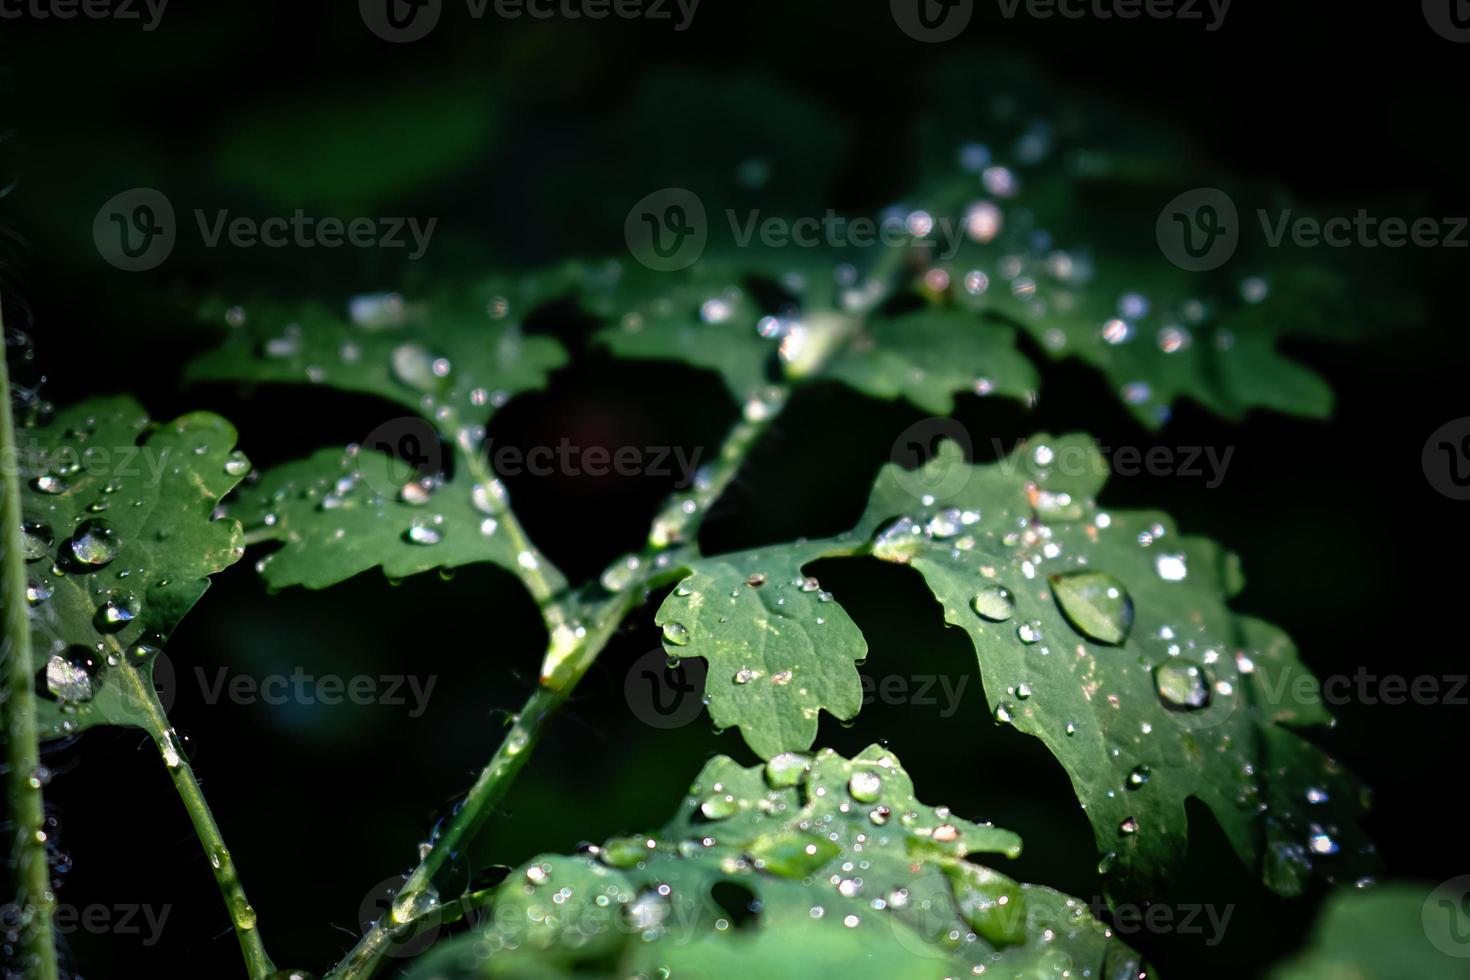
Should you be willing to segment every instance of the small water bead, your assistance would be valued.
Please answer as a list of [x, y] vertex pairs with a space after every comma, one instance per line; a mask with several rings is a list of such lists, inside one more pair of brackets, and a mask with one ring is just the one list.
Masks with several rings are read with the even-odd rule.
[[629, 554], [611, 564], [600, 576], [600, 583], [606, 591], [614, 593], [622, 592], [632, 586], [637, 580], [643, 564], [641, 558], [634, 554]]
[[726, 819], [738, 813], [740, 809], [740, 802], [732, 794], [717, 793], [700, 802], [700, 813], [706, 820], [715, 821]]
[[49, 495], [56, 495], [66, 492], [69, 488], [69, 483], [63, 478], [55, 474], [43, 474], [32, 479], [30, 483], [31, 487], [38, 492]]
[[54, 542], [54, 536], [51, 528], [44, 523], [37, 521], [23, 521], [22, 526], [22, 551], [24, 558], [27, 562], [37, 561], [48, 557], [51, 547]]
[[150, 631], [140, 636], [126, 651], [127, 662], [135, 668], [141, 668], [151, 663], [161, 651], [166, 641], [165, 637], [158, 632]]
[[1310, 804], [1318, 805], [1329, 801], [1330, 797], [1326, 791], [1319, 788], [1312, 787], [1307, 790], [1305, 796], [1307, 800]]
[[405, 533], [403, 538], [410, 543], [427, 546], [436, 545], [443, 540], [444, 532], [442, 515], [436, 515], [420, 517], [415, 519]]
[[50, 584], [44, 581], [30, 581], [27, 586], [26, 592], [27, 602], [34, 607], [44, 602], [52, 597], [54, 590]]
[[882, 779], [878, 774], [865, 770], [854, 773], [848, 783], [848, 790], [852, 797], [859, 802], [868, 803], [876, 802], [880, 797], [882, 790]]
[[1014, 719], [1014, 705], [1008, 702], [1002, 702], [994, 709], [994, 717], [997, 722], [1005, 724], [1011, 723]]
[[1016, 632], [1022, 643], [1030, 645], [1040, 642], [1043, 637], [1040, 619], [1034, 619], [1018, 625]]
[[71, 555], [80, 563], [94, 567], [102, 567], [116, 558], [120, 550], [122, 542], [112, 525], [104, 519], [96, 518], [86, 520], [79, 524], [70, 540]]
[[93, 621], [96, 628], [101, 632], [109, 633], [118, 631], [128, 625], [140, 612], [141, 604], [134, 594], [121, 591], [112, 591], [97, 610]]
[[1106, 573], [1094, 571], [1080, 571], [1050, 576], [1053, 595], [1065, 619], [1082, 635], [1097, 642], [1120, 646], [1126, 639], [1134, 621], [1134, 606], [1126, 587], [1116, 578]]
[[502, 482], [496, 478], [484, 483], [478, 483], [473, 486], [471, 492], [471, 501], [476, 510], [484, 514], [493, 515], [498, 515], [508, 503], [509, 497], [508, 491]]
[[1172, 582], [1183, 581], [1187, 576], [1187, 560], [1185, 554], [1160, 554], [1155, 561], [1156, 571], [1163, 580]]
[[764, 573], [757, 572], [751, 574], [746, 580], [746, 584], [752, 588], [758, 588], [764, 585], [767, 577]]
[[731, 678], [736, 685], [744, 685], [749, 683], [759, 675], [748, 667], [743, 667]]
[[991, 585], [980, 590], [972, 600], [971, 605], [976, 614], [991, 622], [1005, 622], [1014, 616], [1016, 605], [1014, 595], [1005, 586]]
[[1139, 788], [1147, 784], [1151, 775], [1151, 771], [1149, 767], [1145, 765], [1137, 765], [1129, 774], [1127, 781], [1128, 788], [1133, 789]]
[[428, 504], [432, 498], [433, 481], [427, 479], [411, 481], [407, 483], [400, 489], [399, 496], [400, 501], [411, 506], [422, 506]]
[[690, 642], [691, 636], [689, 629], [682, 623], [671, 621], [662, 624], [662, 635], [665, 642], [677, 646], [686, 646]]
[[1139, 826], [1137, 819], [1131, 816], [1124, 819], [1119, 826], [1119, 835], [1128, 836], [1137, 833]]
[[1198, 710], [1209, 706], [1211, 698], [1211, 684], [1204, 668], [1197, 664], [1186, 660], [1172, 659], [1155, 669], [1154, 674], [1156, 690], [1165, 707], [1172, 710], [1183, 711]]
[[247, 457], [239, 449], [230, 453], [224, 464], [224, 470], [227, 475], [241, 477], [249, 473], [251, 466]]

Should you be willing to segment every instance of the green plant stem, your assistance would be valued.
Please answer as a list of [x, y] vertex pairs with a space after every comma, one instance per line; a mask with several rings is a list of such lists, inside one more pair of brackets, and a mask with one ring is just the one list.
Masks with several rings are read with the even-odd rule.
[[[55, 907], [46, 840], [34, 686], [34, 671], [23, 547], [20, 473], [7, 364], [0, 339], [0, 462], [4, 501], [0, 501], [0, 525], [4, 525], [0, 549], [4, 630], [3, 639], [6, 657], [6, 695], [0, 707], [3, 712], [7, 755], [9, 808], [16, 835], [13, 856], [17, 886], [16, 905], [26, 909], [30, 921], [22, 923], [20, 957], [27, 965], [26, 975], [41, 980], [55, 980], [59, 976], [52, 925]], [[4, 317], [0, 316], [0, 336]]]
[[[432, 884], [437, 872], [473, 838], [508, 791], [541, 736], [548, 719], [565, 702], [628, 613], [644, 600], [644, 589], [663, 572], [673, 570], [657, 560], [678, 545], [693, 542], [710, 509], [726, 491], [760, 439], [784, 409], [796, 387], [790, 382], [772, 387], [742, 406], [743, 417], [728, 432], [716, 460], [697, 476], [691, 489], [674, 495], [661, 510], [650, 531], [648, 545], [638, 564], [643, 573], [592, 611], [593, 625], [580, 634], [570, 625], [578, 619], [563, 601], [550, 595], [545, 602], [528, 579], [527, 584], [542, 606], [552, 633], [540, 683], [517, 715], [496, 753], [482, 771], [448, 825], [399, 890], [389, 913], [378, 920], [328, 975], [329, 980], [366, 980], [371, 977], [398, 930], [411, 930], [413, 921], [434, 910]], [[831, 329], [847, 333], [857, 328], [858, 316], [831, 316]], [[476, 460], [475, 479], [493, 479], [487, 465]], [[529, 542], [507, 508], [508, 527], [514, 527], [529, 548]], [[842, 343], [827, 343], [822, 362], [837, 352]], [[822, 363], [807, 363], [803, 376], [818, 374]]]
[[118, 672], [128, 686], [127, 696], [132, 697], [151, 721], [148, 727], [207, 857], [218, 886], [224, 899], [239, 943], [249, 976], [254, 980], [266, 980], [276, 970], [265, 949], [257, 925], [257, 916], [247, 897], [219, 828], [205, 799], [198, 781], [176, 738], [152, 684], [139, 672], [128, 665]]
[[[396, 930], [409, 929], [414, 918], [432, 909], [417, 898], [429, 893], [435, 874], [474, 837], [507, 792], [543, 734], [547, 721], [566, 700], [629, 612], [642, 602], [647, 581], [658, 573], [657, 556], [676, 543], [693, 539], [710, 507], [730, 485], [753, 447], [784, 406], [790, 390], [783, 388], [767, 397], [768, 409], [737, 422], [728, 434], [718, 458], [688, 491], [673, 496], [660, 514], [683, 516], [677, 530], [656, 520], [649, 546], [639, 563], [646, 573], [594, 609], [592, 626], [560, 648], [554, 636], [541, 682], [517, 715], [496, 753], [486, 765], [445, 830], [399, 890], [393, 909], [376, 923], [328, 975], [335, 980], [362, 980], [371, 976], [391, 944]], [[692, 512], [685, 515], [685, 500], [693, 502]], [[563, 623], [575, 619], [562, 608]]]

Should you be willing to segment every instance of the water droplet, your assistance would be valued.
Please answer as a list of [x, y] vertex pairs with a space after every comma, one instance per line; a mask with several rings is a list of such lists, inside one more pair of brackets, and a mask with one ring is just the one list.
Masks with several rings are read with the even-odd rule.
[[1147, 784], [1150, 778], [1151, 774], [1150, 768], [1145, 765], [1137, 765], [1130, 773], [1127, 780], [1127, 784], [1130, 789], [1137, 789]]
[[28, 583], [26, 593], [28, 603], [34, 607], [51, 598], [55, 590], [45, 581], [33, 581]]
[[642, 567], [642, 560], [638, 555], [629, 554], [611, 564], [602, 574], [599, 582], [606, 591], [614, 593], [622, 592], [634, 584]]
[[43, 494], [54, 495], [63, 493], [69, 489], [69, 483], [59, 475], [53, 474], [46, 474], [33, 478], [30, 484], [33, 489]]
[[739, 801], [731, 794], [716, 794], [707, 798], [700, 803], [700, 812], [706, 820], [716, 821], [726, 819], [738, 813], [740, 809]]
[[36, 561], [48, 557], [50, 548], [54, 541], [54, 536], [50, 527], [43, 523], [35, 521], [24, 521], [22, 525], [22, 551], [26, 562]]
[[166, 641], [165, 637], [158, 632], [148, 631], [141, 636], [127, 649], [127, 662], [136, 668], [141, 668], [151, 663], [161, 651]]
[[1201, 709], [1209, 705], [1211, 697], [1211, 685], [1203, 667], [1190, 661], [1173, 659], [1155, 668], [1154, 676], [1157, 691], [1165, 707], [1172, 710], [1185, 711]]
[[867, 803], [877, 802], [882, 792], [882, 781], [879, 775], [870, 771], [862, 770], [853, 774], [848, 783], [848, 789], [853, 798], [860, 802]]
[[70, 540], [70, 548], [72, 556], [81, 563], [95, 567], [102, 567], [116, 558], [122, 543], [111, 524], [102, 518], [85, 520], [79, 525]]
[[992, 622], [1004, 622], [1014, 615], [1016, 606], [1014, 596], [1010, 590], [1001, 585], [992, 585], [982, 588], [971, 601], [972, 609], [981, 617]]
[[1025, 644], [1032, 645], [1040, 641], [1043, 637], [1040, 620], [1034, 619], [1021, 624], [1017, 628], [1017, 637]]
[[759, 838], [748, 849], [757, 866], [773, 874], [789, 878], [803, 878], [837, 856], [840, 849], [836, 843], [824, 837], [792, 831], [784, 831]]
[[1119, 831], [1120, 835], [1128, 836], [1137, 833], [1139, 826], [1138, 821], [1131, 816], [1124, 819], [1119, 825]]
[[246, 456], [239, 449], [231, 452], [224, 465], [224, 470], [227, 475], [238, 477], [245, 476], [250, 471], [251, 465]]
[[98, 608], [94, 616], [94, 625], [99, 631], [107, 633], [115, 632], [127, 626], [140, 613], [141, 605], [137, 597], [128, 592], [112, 591]]
[[51, 694], [63, 701], [80, 702], [92, 700], [94, 692], [93, 679], [101, 667], [91, 650], [78, 646], [61, 653], [53, 654], [48, 660], [45, 671], [46, 685]]
[[1126, 639], [1134, 620], [1134, 606], [1128, 591], [1118, 579], [1106, 573], [1094, 571], [1078, 571], [1049, 577], [1054, 597], [1065, 618], [1082, 635], [1097, 642], [1120, 646]]
[[794, 752], [785, 752], [777, 755], [767, 762], [765, 772], [767, 781], [772, 787], [783, 788], [797, 785], [805, 774], [810, 760], [807, 757]]
[[1187, 575], [1187, 560], [1185, 554], [1162, 554], [1157, 557], [1155, 563], [1156, 570], [1160, 577], [1166, 581], [1176, 582], [1184, 580]]
[[416, 517], [404, 535], [405, 539], [410, 543], [427, 546], [439, 544], [443, 539], [442, 515]]
[[757, 572], [748, 576], [745, 583], [752, 588], [758, 588], [764, 585], [766, 581], [766, 574]]
[[662, 624], [662, 634], [665, 641], [676, 646], [686, 646], [690, 641], [691, 637], [690, 632], [684, 624], [670, 621]]
[[440, 374], [436, 369], [438, 360], [424, 346], [414, 343], [405, 343], [394, 349], [391, 355], [391, 368], [394, 375], [399, 381], [421, 391], [433, 391], [438, 388], [440, 379], [449, 371]]

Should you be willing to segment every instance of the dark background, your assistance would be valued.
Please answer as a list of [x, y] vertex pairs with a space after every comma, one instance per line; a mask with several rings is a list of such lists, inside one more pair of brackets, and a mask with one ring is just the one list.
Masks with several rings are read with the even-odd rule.
[[[688, 32], [651, 22], [474, 22], [453, 2], [429, 41], [390, 46], [368, 33], [350, 3], [174, 2], [151, 34], [134, 23], [0, 21], [0, 184], [17, 180], [0, 216], [27, 244], [7, 250], [7, 321], [28, 321], [48, 397], [60, 405], [105, 391], [132, 391], [161, 419], [189, 407], [217, 410], [240, 426], [243, 448], [263, 466], [355, 439], [397, 411], [371, 400], [302, 389], [255, 393], [179, 385], [179, 366], [210, 342], [188, 315], [189, 299], [216, 290], [343, 298], [469, 270], [528, 268], [573, 254], [618, 254], [627, 206], [668, 181], [635, 178], [642, 161], [698, 160], [719, 128], [766, 134], [756, 150], [780, 154], [785, 115], [743, 122], [739, 105], [683, 99], [650, 127], [624, 123], [650, 81], [687, 69], [714, 81], [756, 76], [790, 91], [838, 136], [836, 177], [813, 204], [870, 213], [903, 195], [915, 171], [914, 121], [926, 111], [923, 77], [937, 60], [1023, 58], [1068, 91], [1154, 117], [1181, 141], [1242, 175], [1277, 177], [1298, 199], [1337, 214], [1466, 215], [1464, 113], [1470, 50], [1436, 36], [1415, 4], [1236, 2], [1218, 33], [1195, 23], [1004, 19], [986, 2], [961, 40], [929, 47], [901, 35], [883, 4], [703, 1]], [[224, 574], [168, 645], [180, 682], [174, 713], [279, 964], [323, 972], [354, 940], [364, 896], [414, 862], [414, 846], [497, 745], [503, 720], [533, 685], [543, 641], [533, 606], [508, 574], [483, 566], [391, 585], [374, 572], [322, 593], [267, 593], [246, 560]], [[1423, 326], [1288, 348], [1331, 380], [1339, 405], [1330, 424], [1259, 412], [1232, 426], [1184, 404], [1160, 434], [1139, 429], [1096, 373], [1067, 362], [1046, 366], [1037, 410], [962, 397], [957, 414], [983, 446], [1038, 430], [1088, 429], [1105, 444], [1238, 447], [1222, 487], [1188, 479], [1116, 478], [1103, 499], [1117, 506], [1156, 506], [1242, 553], [1249, 583], [1236, 608], [1286, 626], [1316, 673], [1463, 674], [1464, 508], [1430, 489], [1419, 461], [1428, 434], [1465, 411], [1464, 252], [1436, 248], [1367, 263], [1424, 303]], [[934, 707], [870, 704], [850, 728], [824, 717], [818, 742], [848, 752], [883, 739], [907, 762], [922, 798], [1021, 831], [1029, 847], [1006, 871], [1086, 897], [1099, 893], [1089, 828], [1061, 771], [1034, 740], [989, 723], [972, 653], [905, 569], [853, 561], [815, 569], [869, 637], [868, 673], [970, 674], [962, 710], [942, 720]], [[239, 976], [238, 952], [212, 879], [163, 768], [141, 734], [100, 729], [48, 755], [58, 775], [47, 792], [69, 862], [62, 902], [172, 906], [161, 943], [77, 933], [67, 945], [85, 977]], [[641, 724], [621, 693], [630, 665], [658, 641], [647, 609], [630, 619], [556, 723], [488, 832], [485, 857], [505, 864], [663, 822], [708, 754], [750, 758], [737, 733], [713, 734], [706, 719], [669, 733]], [[896, 434], [924, 413], [822, 385], [800, 395], [704, 529], [712, 553], [851, 527]], [[1467, 707], [1351, 705], [1324, 740], [1377, 790], [1370, 826], [1392, 877], [1439, 881], [1470, 870], [1460, 808], [1450, 800]], [[276, 215], [299, 205], [317, 213], [441, 215], [436, 248], [412, 270], [396, 254], [180, 248], [158, 271], [129, 275], [106, 266], [91, 246], [91, 218], [107, 197], [138, 184], [162, 188], [177, 205]], [[578, 362], [495, 418], [498, 443], [714, 447], [736, 410], [710, 376], [669, 365], [625, 364], [579, 349]], [[1283, 902], [1254, 884], [1202, 810], [1172, 901], [1237, 905], [1224, 943], [1212, 949], [1190, 936], [1130, 936], [1168, 976], [1253, 976], [1300, 943], [1318, 901]], [[533, 537], [573, 579], [587, 578], [640, 542], [667, 479], [513, 479], [512, 494]], [[429, 711], [411, 720], [403, 708], [206, 704], [192, 678], [195, 665], [239, 671], [437, 675]], [[320, 158], [340, 162], [343, 179], [295, 186], [268, 173]], [[323, 126], [350, 115], [358, 134], [313, 157], [314, 112]], [[494, 120], [465, 147], [423, 122], [438, 117]], [[239, 139], [282, 132], [274, 153], [235, 153]], [[349, 173], [405, 172], [385, 189], [357, 189]]]

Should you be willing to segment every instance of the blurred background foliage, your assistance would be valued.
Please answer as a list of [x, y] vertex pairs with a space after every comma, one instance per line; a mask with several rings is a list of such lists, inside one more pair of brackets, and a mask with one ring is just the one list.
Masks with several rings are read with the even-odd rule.
[[[735, 206], [781, 211], [873, 213], [910, 193], [946, 129], [920, 125], [947, 101], [939, 62], [1038, 74], [1074, 107], [1161, 126], [1166, 167], [1140, 226], [1150, 236], [1155, 210], [1211, 165], [1280, 187], [1318, 213], [1464, 215], [1466, 56], [1427, 29], [1417, 9], [1345, 4], [1239, 5], [1219, 33], [1175, 22], [1007, 21], [983, 6], [964, 38], [936, 49], [907, 40], [881, 5], [704, 2], [688, 32], [642, 21], [474, 22], [452, 3], [428, 41], [389, 46], [366, 31], [352, 6], [234, 1], [170, 6], [156, 31], [110, 22], [1, 23], [0, 186], [15, 180], [0, 217], [28, 243], [4, 260], [21, 287], [48, 397], [61, 404], [96, 393], [131, 391], [162, 419], [188, 408], [211, 408], [237, 422], [245, 451], [263, 467], [358, 438], [399, 412], [374, 400], [300, 388], [279, 392], [180, 386], [179, 366], [212, 343], [191, 312], [203, 294], [265, 294], [328, 300], [620, 252], [626, 210], [647, 192], [678, 183]], [[414, 846], [485, 760], [534, 681], [544, 640], [534, 607], [510, 576], [489, 566], [391, 584], [372, 572], [326, 592], [267, 594], [247, 561], [223, 575], [168, 645], [178, 689], [174, 711], [279, 964], [322, 970], [354, 941], [365, 895], [414, 861]], [[1344, 255], [1362, 281], [1404, 291], [1425, 316], [1344, 344], [1331, 322], [1288, 350], [1332, 381], [1338, 408], [1328, 423], [1257, 413], [1235, 426], [1183, 404], [1163, 431], [1147, 434], [1090, 369], [1045, 359], [1038, 407], [961, 397], [956, 413], [988, 460], [1034, 429], [1091, 431], [1106, 446], [1236, 447], [1225, 481], [1116, 476], [1104, 499], [1115, 506], [1157, 507], [1241, 552], [1249, 582], [1236, 607], [1287, 627], [1316, 673], [1462, 674], [1464, 638], [1438, 625], [1458, 604], [1467, 534], [1463, 515], [1425, 483], [1418, 458], [1427, 434], [1464, 411], [1463, 250], [1408, 250]], [[813, 569], [858, 621], [872, 648], [864, 673], [969, 677], [960, 711], [873, 702], [849, 728], [824, 717], [818, 741], [847, 754], [884, 740], [907, 762], [921, 798], [1021, 832], [1028, 849], [1006, 872], [1087, 898], [1100, 892], [1088, 828], [1061, 770], [1035, 741], [988, 721], [973, 654], [908, 571], [859, 560]], [[140, 733], [104, 730], [49, 752], [61, 844], [70, 857], [63, 902], [172, 906], [161, 943], [76, 933], [69, 942], [87, 976], [233, 976], [240, 969], [225, 914], [166, 776]], [[658, 638], [647, 610], [633, 618], [592, 671], [478, 846], [481, 860], [504, 864], [659, 823], [712, 752], [752, 761], [736, 732], [712, 733], [706, 718], [673, 732], [649, 729], [628, 710], [623, 678]], [[823, 385], [800, 396], [705, 527], [709, 553], [851, 527], [896, 435], [923, 413]], [[494, 418], [496, 445], [679, 446], [711, 453], [737, 410], [711, 375], [671, 365], [614, 361], [583, 342], [593, 323], [556, 306], [536, 325], [572, 342], [575, 362]], [[1326, 743], [1378, 790], [1370, 823], [1392, 876], [1438, 881], [1467, 869], [1467, 847], [1447, 792], [1467, 707], [1347, 704]], [[1283, 902], [1252, 882], [1201, 808], [1177, 891], [1158, 900], [1237, 905], [1223, 944], [1177, 934], [1129, 936], [1168, 976], [1251, 976], [1301, 943], [1320, 896]], [[640, 542], [670, 479], [525, 476], [507, 481], [530, 534], [573, 579], [587, 578]], [[398, 215], [440, 219], [429, 254], [410, 264], [402, 249], [205, 249], [192, 225], [193, 208], [250, 215]], [[212, 683], [222, 666], [232, 674], [413, 674], [438, 677], [428, 708], [205, 704], [196, 668]], [[164, 190], [179, 213], [180, 244], [159, 270], [129, 275], [104, 264], [90, 238], [101, 202], [134, 185]], [[736, 178], [751, 160], [770, 176], [757, 193]]]

